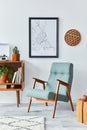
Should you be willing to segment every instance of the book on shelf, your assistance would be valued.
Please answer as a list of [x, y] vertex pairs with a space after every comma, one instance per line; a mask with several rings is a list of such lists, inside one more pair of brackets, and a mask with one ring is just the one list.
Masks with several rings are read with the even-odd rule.
[[12, 78], [12, 83], [14, 83], [17, 75], [17, 70], [15, 73], [14, 71], [13, 80]]
[[22, 79], [22, 67], [21, 67], [19, 68], [18, 69], [19, 74], [18, 72], [19, 75], [18, 78], [19, 76], [18, 83], [21, 83]]
[[19, 79], [19, 71], [17, 69], [16, 73], [16, 77], [14, 82], [17, 83], [18, 83]]
[[[12, 81], [12, 83], [21, 83], [22, 77], [22, 67], [19, 67], [17, 71], [15, 72], [14, 73]], [[11, 88], [15, 87], [13, 86], [15, 85], [11, 85]]]
[[[12, 78], [12, 83], [14, 83], [16, 78], [17, 72], [18, 71], [14, 72], [13, 79]], [[11, 88], [14, 88], [14, 85], [11, 85]]]

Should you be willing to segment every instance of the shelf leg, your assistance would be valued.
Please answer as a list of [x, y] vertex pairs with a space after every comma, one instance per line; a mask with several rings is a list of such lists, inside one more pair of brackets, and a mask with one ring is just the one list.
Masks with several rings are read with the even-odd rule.
[[16, 91], [16, 95], [17, 101], [17, 107], [19, 107], [20, 101], [20, 91]]

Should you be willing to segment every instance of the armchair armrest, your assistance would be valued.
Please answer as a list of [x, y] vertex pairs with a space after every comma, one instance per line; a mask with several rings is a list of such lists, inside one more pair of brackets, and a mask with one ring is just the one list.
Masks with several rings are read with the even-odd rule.
[[48, 82], [37, 78], [33, 78], [35, 80], [37, 81], [35, 82], [43, 83], [41, 84], [46, 83]]
[[60, 85], [61, 84], [65, 86], [66, 88], [67, 93], [70, 97], [69, 86], [69, 84], [61, 80], [57, 79], [58, 83], [58, 85], [56, 89], [55, 100], [57, 100], [59, 91]]
[[69, 83], [67, 83], [64, 81], [57, 79], [58, 82], [59, 80], [59, 84], [61, 84], [65, 86], [66, 87], [70, 86], [69, 85]]
[[37, 78], [32, 78], [36, 81], [34, 81], [33, 90], [35, 88], [36, 82], [41, 83], [43, 86], [44, 91], [45, 89], [45, 83], [46, 83], [48, 82]]

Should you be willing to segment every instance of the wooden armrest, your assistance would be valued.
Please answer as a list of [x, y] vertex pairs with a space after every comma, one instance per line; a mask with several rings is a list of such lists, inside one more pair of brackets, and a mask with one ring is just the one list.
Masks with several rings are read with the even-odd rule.
[[56, 97], [57, 96], [59, 92], [60, 84], [61, 84], [65, 86], [67, 91], [69, 92], [69, 84], [64, 81], [57, 79], [58, 83], [59, 82], [57, 87], [56, 90], [56, 94], [55, 99]]
[[46, 83], [48, 82], [37, 78], [33, 78], [35, 80], [37, 81], [35, 82], [43, 83], [41, 84]]
[[67, 87], [69, 86], [69, 83], [67, 83], [61, 80], [57, 79], [58, 82], [59, 80], [59, 84], [61, 84]]
[[38, 82], [42, 84], [43, 86], [44, 91], [45, 89], [45, 83], [46, 83], [48, 82], [40, 79], [34, 78], [32, 78], [36, 81], [34, 81], [33, 90], [35, 87], [36, 82]]

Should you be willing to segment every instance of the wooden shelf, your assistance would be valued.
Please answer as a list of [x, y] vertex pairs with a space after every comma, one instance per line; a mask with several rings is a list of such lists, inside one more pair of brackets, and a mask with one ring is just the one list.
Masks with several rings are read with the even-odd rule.
[[6, 60], [0, 60], [0, 63], [20, 63], [24, 61], [22, 60], [18, 61]]
[[[5, 65], [10, 67], [13, 68], [14, 72], [18, 70], [19, 67], [23, 68], [22, 69], [22, 73], [21, 77], [22, 75], [21, 79], [21, 83], [0, 83], [0, 86], [2, 87], [0, 87], [0, 91], [15, 91], [16, 92], [17, 102], [17, 106], [19, 106], [20, 102], [20, 91], [23, 91], [24, 89], [24, 61], [23, 60], [19, 61], [3, 60], [0, 60], [0, 65], [3, 66]], [[11, 88], [11, 86], [12, 85], [15, 87]], [[5, 85], [6, 87], [1, 86], [2, 85]]]
[[0, 88], [0, 91], [23, 91], [25, 89], [23, 88], [19, 89], [21, 88]]
[[0, 85], [22, 85], [22, 83], [0, 83]]

